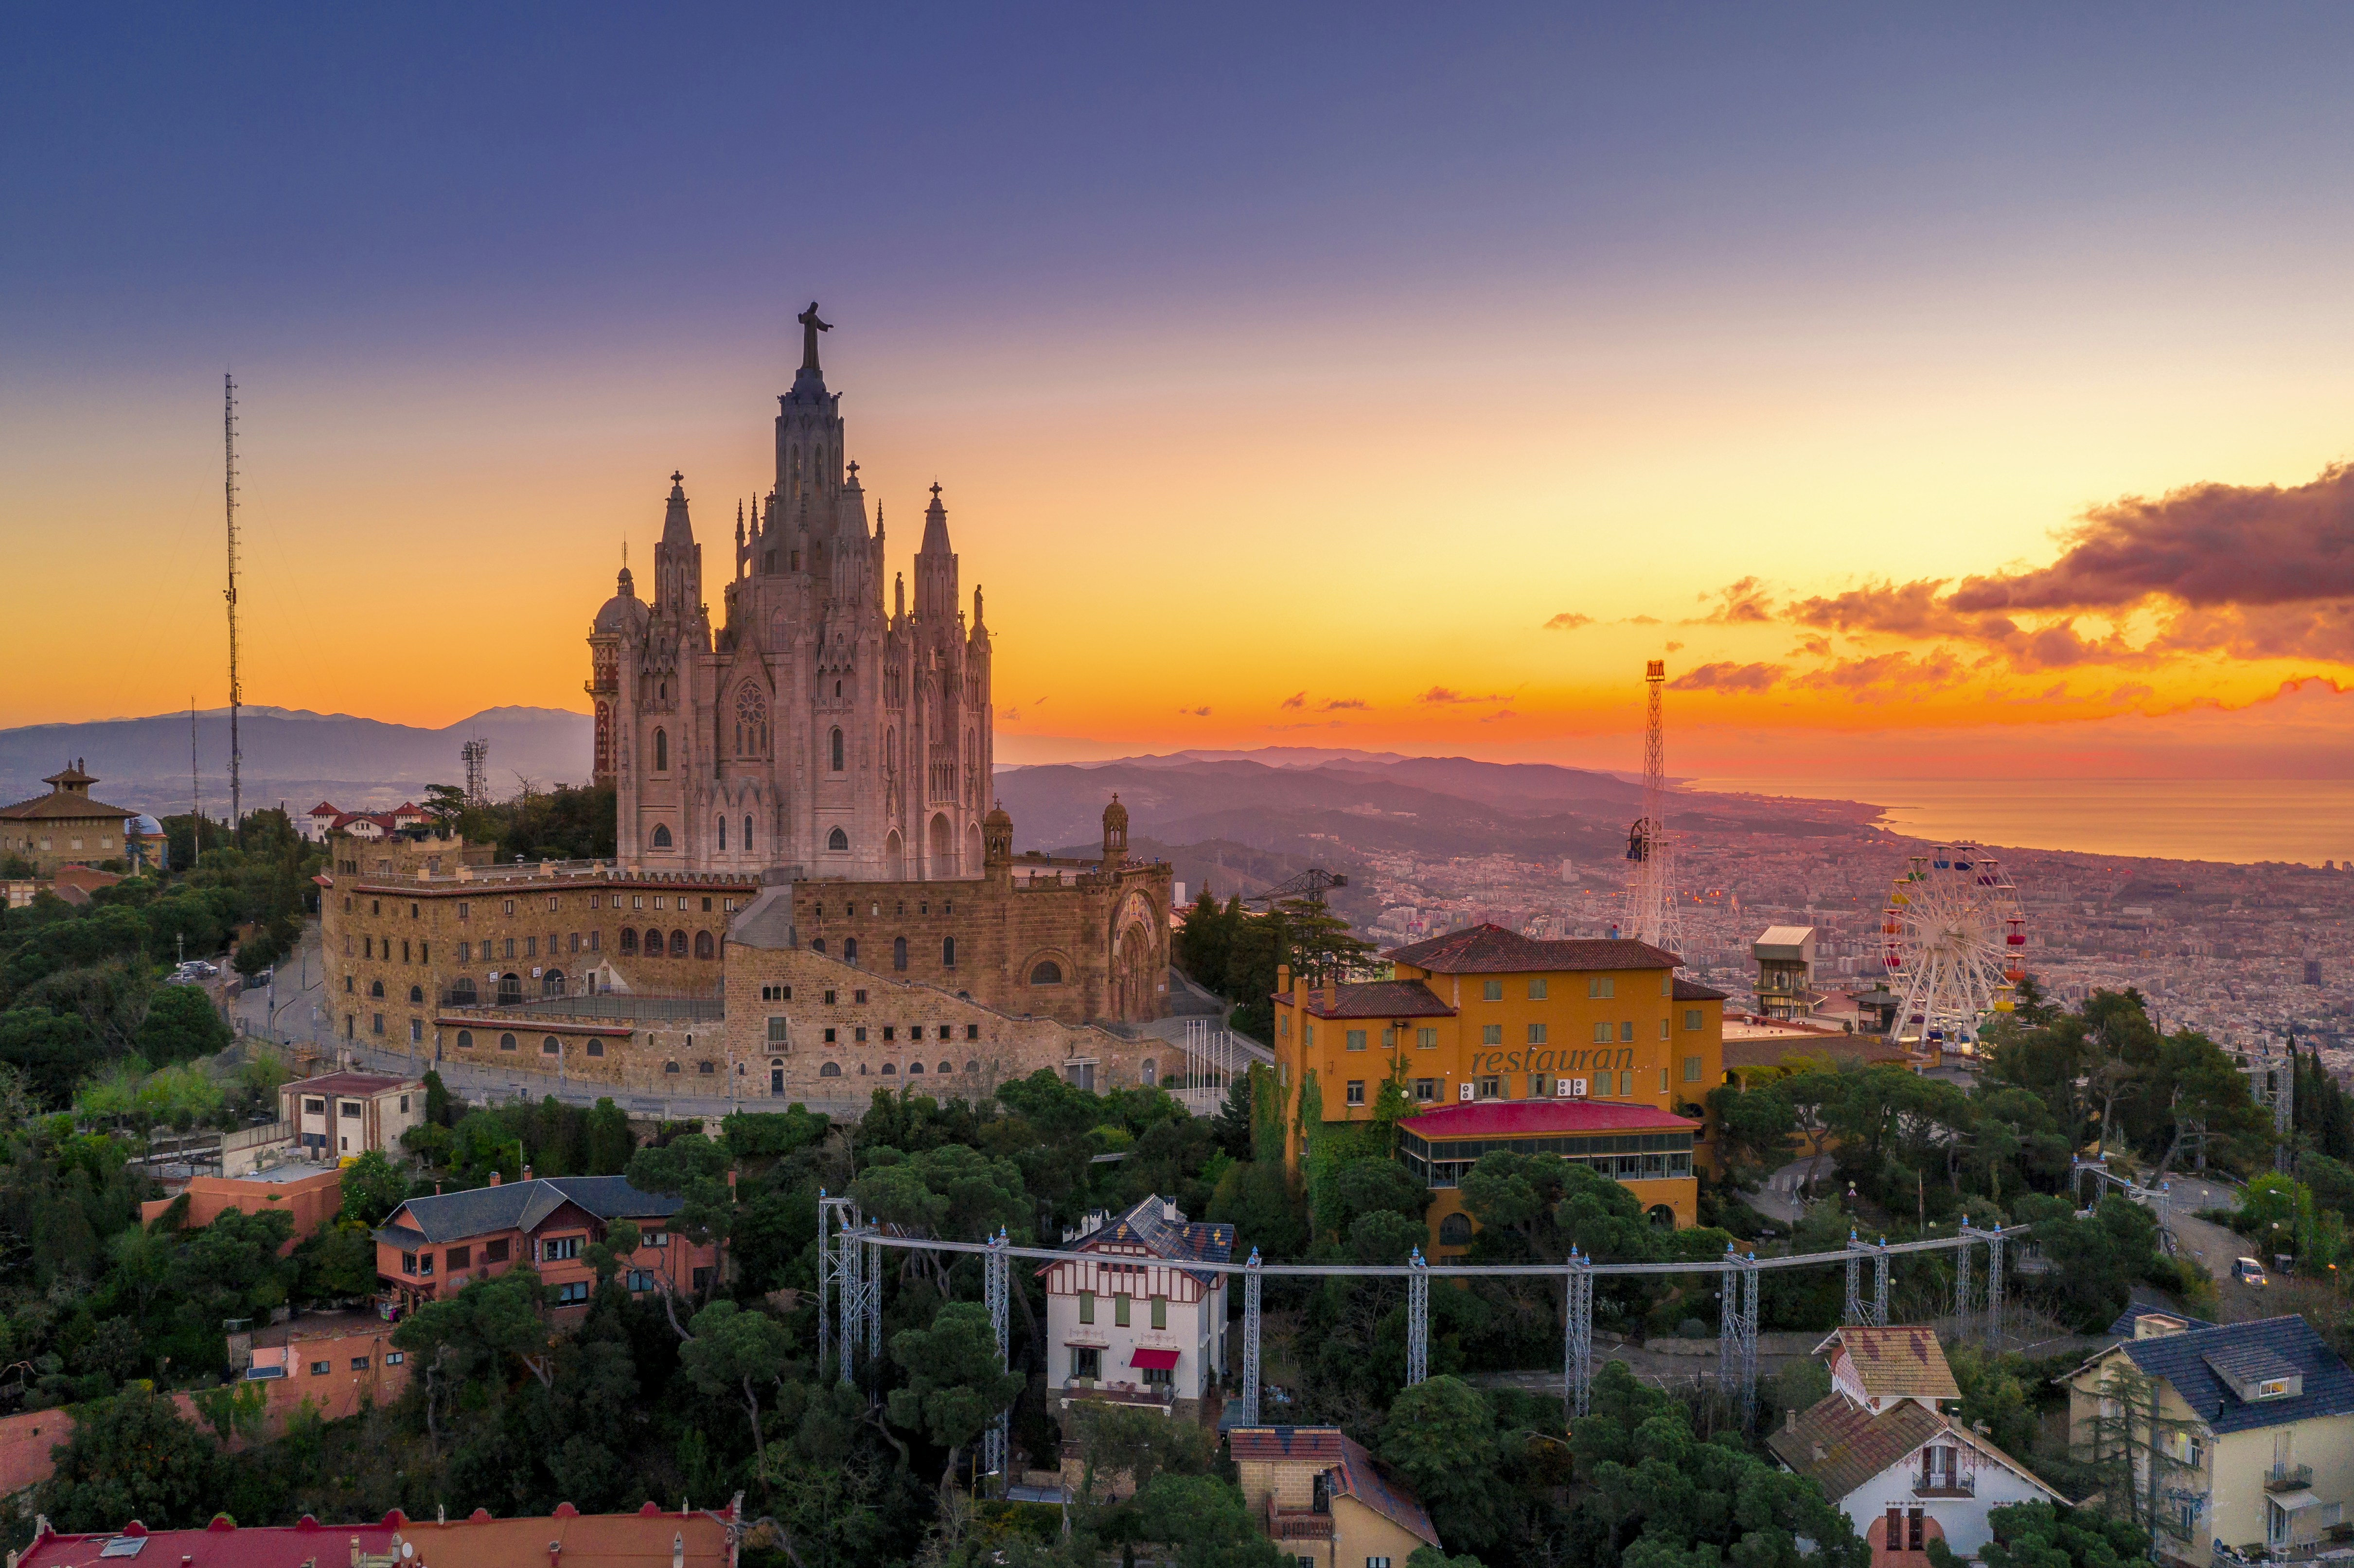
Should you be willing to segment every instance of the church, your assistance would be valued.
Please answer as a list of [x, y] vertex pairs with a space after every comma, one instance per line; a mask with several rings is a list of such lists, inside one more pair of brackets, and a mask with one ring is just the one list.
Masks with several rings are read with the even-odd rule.
[[673, 472], [649, 603], [639, 599], [626, 567], [589, 636], [596, 780], [617, 788], [617, 856], [624, 865], [647, 869], [753, 873], [788, 867], [792, 877], [893, 882], [972, 879], [981, 874], [992, 763], [990, 642], [977, 587], [967, 620], [940, 486], [934, 484], [914, 566], [914, 604], [902, 577], [886, 583], [885, 534], [879, 500], [871, 524], [856, 462], [847, 461], [840, 394], [828, 391], [820, 365], [819, 334], [832, 329], [812, 306], [803, 313], [803, 363], [775, 418], [774, 486], [748, 520], [739, 514], [719, 626], [713, 626], [683, 475]]
[[595, 779], [615, 789], [618, 849], [613, 861], [494, 864], [490, 848], [409, 829], [377, 842], [334, 832], [321, 906], [337, 1035], [436, 1061], [467, 1061], [641, 1092], [841, 1101], [902, 1086], [971, 1098], [1044, 1066], [1088, 1089], [1151, 1083], [1177, 1066], [1167, 1044], [1136, 1027], [1167, 1013], [1172, 868], [1129, 853], [1127, 808], [1108, 797], [1099, 851], [1063, 857], [1013, 851], [1013, 822], [992, 799], [990, 646], [977, 588], [967, 618], [940, 487], [934, 485], [914, 567], [914, 603], [887, 568], [881, 506], [873, 518], [819, 362], [818, 335], [832, 327], [805, 311], [802, 365], [776, 417], [775, 487], [737, 526], [719, 625], [712, 623], [683, 474], [672, 473], [648, 601], [626, 567], [588, 630]]

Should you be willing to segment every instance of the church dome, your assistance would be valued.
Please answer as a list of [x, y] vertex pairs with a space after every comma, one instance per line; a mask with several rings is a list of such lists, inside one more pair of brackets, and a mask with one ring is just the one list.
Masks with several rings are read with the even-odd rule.
[[1002, 831], [1010, 835], [1013, 826], [1013, 820], [1000, 801], [984, 818], [984, 829], [990, 831]]
[[646, 625], [650, 613], [644, 602], [635, 597], [631, 574], [625, 566], [619, 573], [616, 594], [607, 601], [597, 614], [591, 633], [619, 634]]
[[1112, 800], [1104, 811], [1102, 819], [1104, 828], [1108, 832], [1116, 830], [1124, 832], [1129, 826], [1129, 813], [1115, 792]]

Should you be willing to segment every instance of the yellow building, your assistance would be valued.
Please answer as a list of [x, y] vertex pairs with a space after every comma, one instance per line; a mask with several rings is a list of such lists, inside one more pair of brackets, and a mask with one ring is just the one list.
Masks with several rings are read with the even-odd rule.
[[1426, 1217], [1430, 1232], [1429, 1254], [1436, 1259], [1454, 1258], [1469, 1246], [1478, 1226], [1460, 1199], [1459, 1181], [1483, 1154], [1496, 1150], [1556, 1155], [1617, 1181], [1659, 1225], [1689, 1225], [1696, 1223], [1697, 1181], [1692, 1161], [1701, 1122], [1645, 1106], [1574, 1099], [1474, 1102], [1441, 1107], [1398, 1122], [1398, 1159], [1433, 1194]]
[[1383, 1471], [1368, 1452], [1335, 1427], [1235, 1427], [1227, 1437], [1246, 1506], [1288, 1563], [1302, 1568], [1358, 1568], [1359, 1563], [1400, 1568], [1420, 1548], [1444, 1549], [1425, 1509], [1403, 1480]]
[[110, 860], [126, 860], [129, 853], [127, 833], [139, 814], [135, 810], [108, 805], [90, 798], [90, 787], [99, 780], [83, 771], [78, 761], [44, 779], [52, 792], [0, 808], [0, 855], [13, 855], [30, 862], [37, 876], [47, 877], [66, 864], [96, 865]]
[[[1300, 1152], [1299, 1097], [1312, 1079], [1325, 1122], [1369, 1121], [1385, 1079], [1395, 1077], [1416, 1111], [1484, 1100], [1601, 1101], [1704, 1122], [1704, 1096], [1723, 1080], [1723, 992], [1675, 977], [1675, 956], [1643, 943], [1621, 939], [1534, 940], [1486, 923], [1393, 950], [1394, 980], [1304, 989], [1281, 970], [1275, 1002], [1275, 1055], [1287, 1102], [1287, 1159], [1296, 1166]], [[1694, 1152], [1703, 1165], [1712, 1165], [1708, 1129], [1701, 1128]]]

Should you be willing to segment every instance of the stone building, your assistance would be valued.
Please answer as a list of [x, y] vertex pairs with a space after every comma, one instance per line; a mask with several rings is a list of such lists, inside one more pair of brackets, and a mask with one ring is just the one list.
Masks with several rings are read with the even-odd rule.
[[990, 648], [978, 587], [967, 623], [940, 487], [934, 483], [915, 561], [915, 603], [896, 577], [885, 604], [885, 536], [879, 500], [871, 526], [857, 463], [846, 461], [840, 394], [828, 392], [819, 366], [817, 306], [803, 314], [804, 361], [775, 418], [774, 486], [747, 521], [740, 509], [720, 626], [712, 625], [683, 475], [674, 471], [654, 561], [652, 602], [639, 599], [627, 566], [588, 633], [596, 779], [617, 787], [619, 859], [627, 869], [741, 872], [790, 867], [792, 876], [896, 882], [970, 879], [980, 874], [992, 764]]
[[90, 789], [99, 779], [86, 773], [78, 760], [42, 780], [50, 786], [50, 792], [0, 808], [0, 857], [19, 856], [32, 863], [36, 877], [48, 877], [64, 864], [98, 864], [110, 860], [128, 860], [130, 831], [140, 814], [136, 810], [109, 805], [90, 798]]

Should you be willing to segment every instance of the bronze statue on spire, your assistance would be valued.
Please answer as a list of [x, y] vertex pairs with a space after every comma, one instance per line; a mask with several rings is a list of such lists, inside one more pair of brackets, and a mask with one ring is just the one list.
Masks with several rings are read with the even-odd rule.
[[820, 370], [817, 334], [831, 330], [831, 325], [819, 318], [817, 302], [813, 300], [807, 310], [800, 314], [797, 319], [804, 329], [804, 353], [801, 370], [814, 373]]

